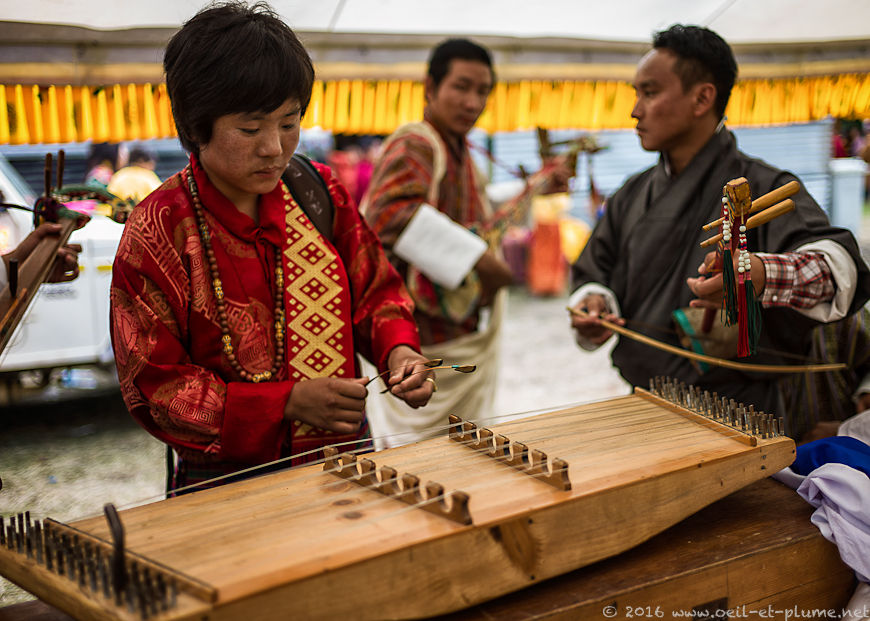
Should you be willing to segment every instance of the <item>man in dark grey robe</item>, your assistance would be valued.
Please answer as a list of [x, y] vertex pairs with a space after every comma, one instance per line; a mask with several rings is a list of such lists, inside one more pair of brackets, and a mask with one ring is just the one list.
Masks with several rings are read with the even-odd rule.
[[[571, 306], [589, 312], [589, 318], [572, 317], [579, 344], [588, 350], [599, 346], [613, 335], [598, 322], [598, 317], [610, 319], [670, 344], [679, 345], [672, 318], [673, 311], [686, 307], [719, 308], [722, 297], [722, 276], [708, 274], [702, 266], [709, 251], [698, 245], [713, 233], [702, 231], [702, 225], [719, 218], [723, 185], [734, 178], [746, 177], [754, 199], [796, 178], [738, 151], [734, 135], [724, 126], [724, 111], [738, 70], [728, 43], [707, 28], [674, 26], [654, 36], [653, 49], [640, 62], [635, 79], [636, 103], [632, 113], [643, 148], [662, 153], [657, 165], [630, 178], [608, 201], [606, 210], [572, 271], [576, 289]], [[759, 354], [740, 361], [773, 364], [795, 364], [793, 355], [808, 352], [812, 327], [848, 316], [861, 308], [870, 296], [870, 275], [851, 232], [832, 226], [818, 205], [803, 187], [793, 198], [796, 210], [747, 233], [753, 283], [763, 307]], [[688, 360], [621, 336], [612, 353], [614, 364], [629, 383], [647, 387], [650, 378], [665, 374], [785, 418], [788, 434], [798, 438], [805, 432], [781, 410], [776, 376], [717, 368], [702, 371]]]

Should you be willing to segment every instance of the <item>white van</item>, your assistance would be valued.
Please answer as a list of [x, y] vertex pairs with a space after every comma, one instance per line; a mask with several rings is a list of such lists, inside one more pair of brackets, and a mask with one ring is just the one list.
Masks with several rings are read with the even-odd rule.
[[[10, 379], [24, 371], [48, 381], [52, 369], [80, 365], [111, 365], [113, 358], [109, 334], [109, 292], [112, 264], [124, 226], [104, 216], [94, 215], [88, 224], [71, 235], [70, 242], [81, 244], [82, 252], [79, 257], [80, 276], [72, 282], [43, 284], [0, 357], [0, 376]], [[0, 209], [0, 254], [7, 252], [16, 246], [33, 228], [32, 213], [16, 209]], [[0, 154], [0, 186], [5, 202], [32, 207], [36, 197], [33, 191], [4, 157]]]

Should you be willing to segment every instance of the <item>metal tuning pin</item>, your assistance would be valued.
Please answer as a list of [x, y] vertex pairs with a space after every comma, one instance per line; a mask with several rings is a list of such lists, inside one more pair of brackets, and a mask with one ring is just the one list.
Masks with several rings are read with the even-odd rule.
[[[757, 439], [770, 439], [785, 436], [785, 425], [783, 417], [777, 418], [770, 414], [756, 411], [755, 406], [743, 404], [735, 400], [668, 377], [656, 376], [649, 379], [649, 390], [636, 389], [637, 393], [666, 401], [685, 410], [689, 414], [702, 416], [748, 436], [754, 446]], [[461, 428], [451, 429], [451, 434], [463, 432]]]

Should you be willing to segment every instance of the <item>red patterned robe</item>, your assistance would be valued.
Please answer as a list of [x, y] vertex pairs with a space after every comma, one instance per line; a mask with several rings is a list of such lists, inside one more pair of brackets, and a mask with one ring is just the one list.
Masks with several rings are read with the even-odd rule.
[[[387, 260], [377, 238], [361, 218], [351, 199], [326, 166], [314, 164], [327, 183], [335, 209], [333, 243], [323, 239], [281, 183], [259, 199], [259, 225], [242, 213], [211, 184], [195, 156], [189, 168], [170, 178], [135, 209], [126, 226], [114, 263], [111, 296], [111, 332], [123, 397], [134, 418], [151, 434], [175, 448], [182, 460], [201, 473], [219, 474], [297, 454], [299, 463], [318, 458], [323, 445], [366, 438], [368, 430], [365, 423], [357, 435], [343, 437], [282, 416], [296, 381], [323, 376], [358, 378], [357, 351], [384, 370], [389, 352], [402, 343], [419, 351], [418, 333], [412, 317], [413, 306], [398, 275]], [[192, 169], [198, 187], [224, 292], [232, 342], [238, 362], [251, 374], [271, 369], [275, 359], [274, 300], [276, 247], [283, 248], [284, 306], [286, 311], [285, 360], [275, 379], [255, 384], [240, 380], [223, 351], [209, 264], [203, 251], [185, 175]], [[174, 487], [200, 477], [191, 476], [175, 482]]]

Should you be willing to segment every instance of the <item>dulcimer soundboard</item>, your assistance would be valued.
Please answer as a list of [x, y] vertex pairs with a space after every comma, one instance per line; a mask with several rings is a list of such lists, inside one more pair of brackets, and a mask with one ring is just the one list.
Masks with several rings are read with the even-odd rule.
[[132, 508], [66, 524], [21, 513], [0, 527], [0, 574], [77, 619], [338, 619], [393, 619], [425, 617], [462, 609], [625, 551], [673, 525], [707, 505], [792, 463], [795, 443], [780, 433], [781, 422], [768, 414], [667, 379], [656, 379], [646, 391], [481, 428], [451, 416], [445, 436], [358, 456], [329, 447], [322, 462]]

